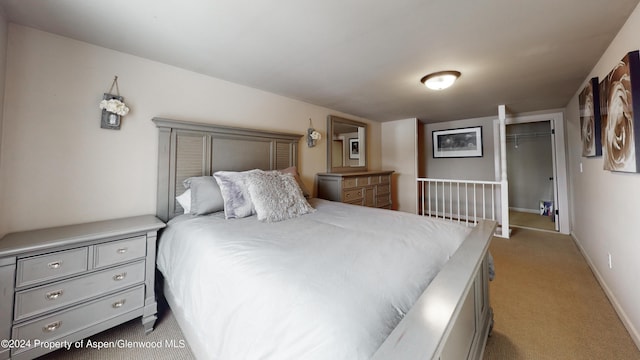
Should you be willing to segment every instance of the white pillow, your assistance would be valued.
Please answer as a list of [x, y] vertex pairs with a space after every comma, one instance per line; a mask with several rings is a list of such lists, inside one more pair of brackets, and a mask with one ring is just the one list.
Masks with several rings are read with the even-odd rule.
[[192, 190], [188, 189], [180, 195], [176, 197], [176, 199], [184, 211], [184, 214], [188, 214], [190, 213], [191, 205], [191, 191]]
[[295, 178], [292, 174], [286, 174], [276, 171], [271, 171], [267, 172], [259, 171], [251, 174], [247, 177], [248, 189], [258, 220], [268, 222], [275, 222], [294, 218], [315, 211], [307, 201]]

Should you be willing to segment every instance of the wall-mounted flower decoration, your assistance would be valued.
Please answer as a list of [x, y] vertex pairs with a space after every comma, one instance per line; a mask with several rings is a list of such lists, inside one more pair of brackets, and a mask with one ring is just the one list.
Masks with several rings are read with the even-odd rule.
[[107, 100], [102, 100], [99, 105], [100, 109], [104, 109], [110, 113], [114, 113], [121, 116], [127, 115], [130, 109], [121, 101], [115, 98]]
[[307, 131], [307, 141], [308, 147], [315, 147], [317, 140], [318, 142], [321, 138], [321, 133], [315, 130], [312, 125], [311, 119], [309, 119], [309, 127]]
[[[99, 108], [102, 109], [101, 124], [101, 128], [120, 130], [121, 118], [129, 113], [129, 109], [123, 101], [123, 97], [119, 95], [119, 90], [117, 81], [118, 77], [116, 75], [108, 92], [103, 94], [103, 99], [99, 104]], [[116, 90], [116, 94], [111, 94], [115, 86]]]

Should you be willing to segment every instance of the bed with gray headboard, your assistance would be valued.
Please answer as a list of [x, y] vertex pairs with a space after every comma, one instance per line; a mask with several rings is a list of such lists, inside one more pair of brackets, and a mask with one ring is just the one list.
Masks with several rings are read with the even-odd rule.
[[[307, 240], [313, 248], [312, 238], [324, 243], [314, 251], [323, 252], [332, 239], [360, 241], [379, 222], [399, 220], [404, 228], [386, 236], [403, 242], [414, 229], [406, 228], [409, 221], [436, 228], [442, 233], [459, 232], [465, 234], [425, 288], [419, 292], [393, 325], [365, 356], [348, 358], [399, 359], [480, 359], [492, 324], [492, 316], [488, 294], [488, 248], [496, 223], [488, 221], [481, 222], [470, 231], [414, 215], [312, 199], [308, 202], [318, 211], [293, 219], [271, 224], [263, 224], [251, 218], [225, 220], [223, 214], [208, 214], [217, 225], [225, 228], [235, 220], [243, 229], [230, 228], [231, 234], [236, 234], [240, 243], [246, 229], [261, 226], [261, 238], [276, 241], [265, 234], [305, 234], [302, 238], [285, 239], [277, 244], [279, 252], [286, 243], [295, 246]], [[215, 171], [278, 170], [298, 165], [298, 145], [303, 135], [155, 118], [154, 122], [159, 130], [158, 157], [157, 217], [170, 224], [158, 241], [162, 249], [164, 238], [173, 237], [186, 222], [204, 222], [206, 217], [186, 216], [175, 197], [184, 192], [183, 181], [192, 177], [211, 176]], [[193, 299], [207, 292], [200, 289], [186, 301], [176, 294], [177, 286], [165, 277], [164, 294], [188, 342], [197, 358], [263, 358], [277, 349], [306, 358], [315, 358], [313, 336], [307, 354], [305, 348], [293, 349], [303, 342], [298, 339], [293, 343], [270, 344], [263, 355], [250, 354], [239, 340], [229, 337], [239, 329], [225, 328], [214, 308], [208, 324], [220, 330], [212, 335], [194, 323], [192, 306], [205, 306], [197, 309], [198, 316], [207, 317], [209, 308], [226, 307], [225, 302], [214, 303], [215, 299]], [[205, 265], [190, 261], [191, 271], [200, 275], [210, 268], [206, 282], [217, 282], [216, 274], [226, 271], [233, 278], [235, 270], [219, 270], [215, 264], [226, 261], [212, 261], [208, 258]], [[350, 254], [349, 273], [357, 269], [358, 264], [370, 259], [360, 259], [370, 247], [364, 247], [361, 254]], [[300, 266], [282, 275], [285, 279], [303, 273], [305, 265], [314, 263], [315, 259], [307, 257]], [[371, 217], [380, 220], [358, 225], [351, 231], [345, 219], [352, 216], [364, 223]], [[287, 317], [298, 306], [307, 292], [307, 288], [287, 309]], [[346, 335], [339, 340], [343, 348], [360, 348], [361, 344], [351, 344]], [[234, 307], [236, 317], [251, 313], [252, 309]], [[282, 321], [295, 322], [299, 320], [286, 318], [269, 326], [276, 333]], [[312, 303], [318, 298], [324, 298], [323, 304], [334, 302], [320, 293], [307, 302]], [[336, 223], [320, 228], [311, 228], [326, 219]], [[383, 283], [384, 273], [372, 278], [376, 286]], [[330, 272], [344, 264], [333, 263], [325, 269]], [[370, 317], [365, 317], [356, 327], [366, 327]], [[227, 302], [232, 301], [230, 295], [234, 290], [222, 292]], [[448, 247], [448, 239], [438, 239], [440, 247]], [[259, 291], [266, 305], [268, 289]], [[318, 264], [328, 264], [331, 255], [326, 255]], [[212, 345], [216, 337], [226, 337], [220, 344]], [[240, 352], [230, 353], [230, 344], [236, 345]], [[240, 333], [249, 334], [257, 329], [241, 329]], [[319, 323], [310, 332], [321, 331], [323, 326]], [[342, 328], [328, 330], [336, 334], [342, 334]], [[285, 303], [291, 299], [278, 299], [274, 304]], [[248, 249], [243, 242], [243, 256], [244, 260]], [[344, 242], [340, 249], [351, 247], [350, 243]], [[344, 236], [340, 235], [336, 229], [344, 229]], [[370, 297], [379, 297], [376, 289]], [[289, 292], [289, 287], [275, 292]], [[371, 245], [378, 240], [371, 237]], [[261, 287], [268, 281], [260, 280]], [[181, 246], [173, 245], [176, 252]], [[252, 277], [246, 277], [248, 285]], [[342, 326], [339, 320], [334, 326]], [[328, 348], [340, 347], [328, 344]], [[184, 246], [189, 242], [182, 239]]]

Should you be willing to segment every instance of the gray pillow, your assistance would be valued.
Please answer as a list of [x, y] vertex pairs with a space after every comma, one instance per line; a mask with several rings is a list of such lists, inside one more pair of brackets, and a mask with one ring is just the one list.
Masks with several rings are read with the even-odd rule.
[[252, 170], [243, 172], [219, 171], [214, 173], [213, 175], [219, 185], [224, 203], [225, 219], [238, 218], [242, 218], [253, 215], [255, 213], [249, 192], [248, 193], [247, 176], [252, 173], [261, 170]]
[[224, 208], [224, 202], [220, 188], [215, 180], [212, 176], [204, 176], [200, 177], [191, 177], [183, 181], [184, 188], [191, 189], [191, 207], [189, 213], [193, 215], [203, 215], [223, 210]]
[[292, 174], [286, 174], [276, 171], [263, 172], [259, 171], [251, 174], [248, 178], [248, 188], [250, 196], [256, 211], [258, 220], [269, 222], [275, 222], [294, 218], [315, 211], [307, 201], [295, 178]]

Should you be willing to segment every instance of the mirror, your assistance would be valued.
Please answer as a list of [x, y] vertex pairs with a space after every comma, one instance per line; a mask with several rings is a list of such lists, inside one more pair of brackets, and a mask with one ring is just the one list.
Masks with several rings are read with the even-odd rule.
[[335, 116], [329, 115], [327, 125], [328, 140], [330, 144], [327, 148], [327, 171], [331, 173], [357, 171], [367, 171], [366, 136], [367, 125], [364, 123]]

